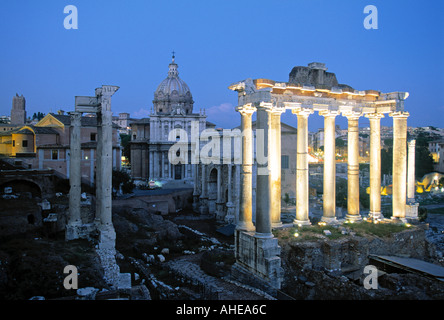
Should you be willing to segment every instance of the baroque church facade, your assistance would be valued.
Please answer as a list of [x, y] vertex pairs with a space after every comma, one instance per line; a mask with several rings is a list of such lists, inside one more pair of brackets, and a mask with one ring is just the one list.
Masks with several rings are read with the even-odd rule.
[[[150, 116], [131, 123], [131, 166], [132, 176], [136, 183], [151, 181], [159, 181], [163, 183], [174, 180], [183, 180], [192, 184], [196, 168], [186, 160], [191, 158], [191, 147], [186, 155], [176, 155], [184, 160], [177, 163], [170, 161], [169, 152], [172, 146], [182, 138], [182, 142], [192, 144], [191, 137], [192, 126], [196, 125], [199, 134], [207, 128], [216, 126], [206, 121], [206, 116], [203, 110], [198, 113], [193, 113], [194, 101], [189, 87], [179, 76], [178, 68], [174, 55], [169, 67], [168, 76], [159, 85], [154, 93], [153, 106]], [[180, 136], [181, 132], [186, 132], [186, 137]]]

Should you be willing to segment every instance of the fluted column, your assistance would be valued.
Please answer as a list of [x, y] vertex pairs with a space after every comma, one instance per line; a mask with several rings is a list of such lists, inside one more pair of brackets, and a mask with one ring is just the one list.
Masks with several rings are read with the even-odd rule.
[[359, 204], [359, 121], [360, 113], [350, 112], [344, 114], [348, 120], [348, 182], [347, 205], [347, 212], [346, 219], [353, 221], [357, 221], [362, 219], [360, 213]]
[[379, 219], [382, 217], [381, 210], [381, 155], [380, 132], [380, 119], [384, 117], [384, 115], [380, 113], [373, 113], [364, 115], [370, 120], [370, 211], [369, 216], [373, 219]]
[[340, 113], [336, 111], [325, 110], [320, 112], [320, 115], [324, 116], [324, 165], [323, 188], [323, 216], [321, 220], [330, 224], [337, 223], [336, 214], [336, 162], [335, 139], [335, 117]]
[[269, 163], [271, 178], [271, 191], [272, 195], [271, 210], [271, 215], [272, 227], [278, 227], [282, 226], [281, 217], [281, 115], [286, 109], [274, 107], [271, 111], [271, 113], [270, 144], [269, 142], [270, 153]]
[[66, 240], [72, 240], [78, 238], [78, 233], [76, 228], [82, 224], [80, 211], [81, 209], [81, 131], [81, 113], [77, 112], [70, 113], [71, 121], [70, 146], [70, 171], [69, 180], [70, 184], [69, 201], [69, 214], [68, 223], [66, 229]]
[[392, 192], [393, 218], [405, 219], [406, 215], [407, 177], [407, 119], [410, 113], [406, 112], [395, 112], [390, 114], [393, 119], [393, 177]]
[[411, 204], [416, 202], [415, 201], [415, 152], [416, 140], [412, 140], [408, 142], [408, 180], [407, 185], [408, 183], [407, 192], [407, 202]]
[[292, 113], [297, 115], [297, 151], [296, 174], [296, 216], [293, 223], [296, 225], [310, 225], [311, 223], [309, 219], [309, 175], [308, 152], [308, 116], [314, 112], [310, 109], [298, 109], [296, 110], [292, 110]]
[[240, 186], [240, 202], [239, 219], [237, 225], [237, 229], [247, 231], [253, 231], [255, 228], [252, 221], [252, 177], [253, 155], [253, 145], [252, 122], [252, 115], [257, 109], [250, 104], [235, 109], [241, 114], [242, 145], [242, 158]]
[[270, 163], [270, 143], [271, 111], [271, 104], [266, 103], [262, 103], [257, 108], [256, 135], [256, 159], [257, 163], [256, 206], [256, 230], [255, 237], [260, 238], [272, 238], [273, 236], [271, 232], [272, 228], [271, 219], [271, 205], [273, 201], [271, 184]]

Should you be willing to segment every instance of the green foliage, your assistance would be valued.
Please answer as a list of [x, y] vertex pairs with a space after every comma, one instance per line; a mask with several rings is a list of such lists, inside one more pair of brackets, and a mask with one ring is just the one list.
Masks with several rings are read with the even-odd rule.
[[283, 201], [286, 203], [287, 207], [290, 201], [290, 198], [288, 193], [285, 193], [285, 195], [283, 199]]
[[419, 207], [418, 210], [418, 218], [420, 222], [424, 222], [427, 219], [428, 211], [426, 207]]
[[45, 117], [45, 114], [41, 112], [36, 112], [38, 113], [34, 113], [32, 117], [32, 120], [36, 120], [40, 121], [41, 119]]
[[347, 180], [346, 179], [337, 179], [336, 184], [336, 206], [339, 207], [347, 208], [348, 185]]
[[121, 144], [122, 148], [122, 155], [126, 157], [130, 163], [131, 157], [130, 146], [131, 136], [127, 134], [120, 134]]
[[[131, 193], [135, 186], [131, 177], [126, 171], [120, 170], [113, 170], [112, 177], [112, 186], [115, 191], [119, 190], [120, 186], [121, 187], [124, 194]], [[113, 193], [115, 193], [114, 190]]]
[[365, 209], [369, 209], [370, 205], [370, 199], [369, 195], [366, 190], [366, 188], [360, 188], [359, 193], [359, 197], [360, 203]]
[[390, 146], [390, 148], [381, 150], [381, 177], [385, 174], [392, 174], [393, 166], [393, 150]]
[[426, 133], [422, 130], [418, 130], [419, 132], [416, 138], [415, 157], [415, 175], [417, 180], [421, 179], [424, 175], [433, 172], [434, 168], [433, 163], [433, 158], [430, 153], [428, 147], [428, 142], [436, 139], [436, 136]]
[[406, 230], [408, 227], [403, 224], [385, 223], [381, 223], [375, 224], [371, 222], [362, 221], [357, 223], [349, 224], [348, 227], [354, 231], [363, 234], [367, 234], [374, 235], [380, 237], [388, 237], [392, 234]]
[[340, 138], [336, 138], [335, 140], [335, 144], [337, 148], [340, 148], [345, 146], [345, 144], [344, 140], [343, 140]]

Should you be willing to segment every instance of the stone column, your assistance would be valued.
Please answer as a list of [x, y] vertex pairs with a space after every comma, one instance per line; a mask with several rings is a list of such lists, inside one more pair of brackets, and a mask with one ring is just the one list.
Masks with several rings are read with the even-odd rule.
[[151, 180], [153, 178], [154, 170], [154, 163], [153, 159], [154, 157], [154, 153], [153, 151], [149, 151], [149, 173], [148, 178]]
[[408, 180], [407, 185], [408, 183], [407, 192], [407, 202], [410, 203], [415, 203], [415, 180], [416, 182], [415, 175], [415, 152], [416, 140], [412, 140], [408, 142]]
[[349, 112], [344, 114], [348, 120], [348, 182], [347, 205], [347, 211], [346, 219], [353, 221], [358, 221], [362, 219], [360, 214], [359, 205], [360, 207], [359, 196], [359, 120], [361, 113]]
[[327, 223], [332, 224], [337, 223], [336, 214], [336, 163], [335, 140], [335, 117], [340, 113], [336, 111], [325, 110], [320, 112], [320, 115], [324, 116], [324, 165], [323, 188], [323, 216], [321, 220]]
[[216, 209], [216, 216], [218, 220], [222, 220], [224, 215], [224, 205], [222, 191], [222, 187], [223, 165], [218, 165], [217, 168], [217, 188]]
[[160, 178], [165, 178], [165, 152], [161, 151], [161, 157], [160, 174]]
[[298, 225], [310, 225], [311, 223], [309, 219], [309, 174], [308, 151], [308, 116], [314, 112], [310, 109], [295, 109], [291, 112], [297, 115], [297, 151], [296, 174], [296, 216], [293, 224]]
[[390, 114], [393, 119], [393, 172], [392, 195], [393, 214], [392, 218], [405, 219], [406, 215], [407, 177], [407, 119], [410, 113], [406, 112], [395, 112]]
[[235, 221], [235, 217], [234, 212], [235, 206], [233, 202], [233, 198], [232, 194], [234, 189], [232, 184], [233, 178], [232, 176], [233, 166], [232, 164], [228, 164], [228, 197], [226, 205], [227, 209], [227, 213], [224, 220], [227, 223], [234, 223]]
[[247, 231], [253, 231], [255, 228], [252, 222], [252, 178], [253, 156], [253, 148], [252, 115], [257, 109], [250, 104], [235, 109], [241, 114], [242, 147], [242, 158], [240, 186], [240, 202], [239, 219], [237, 225], [237, 229]]
[[118, 87], [112, 86], [103, 86], [100, 91], [101, 109], [98, 115], [99, 125], [101, 129], [101, 135], [97, 138], [102, 141], [102, 145], [98, 155], [98, 162], [100, 162], [100, 166], [101, 186], [99, 194], [96, 196], [102, 200], [99, 207], [99, 215], [102, 229], [113, 229], [112, 218], [112, 145], [113, 141], [112, 136], [112, 120], [111, 97], [118, 89]]
[[201, 190], [202, 190], [200, 198], [200, 213], [203, 214], [207, 214], [208, 212], [208, 183], [206, 180], [206, 165], [202, 163], [201, 167], [202, 171], [201, 176]]
[[81, 131], [81, 113], [77, 112], [70, 113], [71, 121], [70, 148], [70, 166], [69, 168], [70, 172], [69, 179], [70, 183], [69, 202], [69, 216], [65, 234], [66, 240], [71, 240], [79, 238], [78, 227], [82, 225], [81, 214]]
[[369, 216], [373, 219], [382, 219], [381, 208], [381, 156], [380, 133], [380, 119], [384, 117], [384, 115], [380, 113], [373, 113], [364, 115], [370, 120], [370, 211]]
[[272, 205], [273, 199], [271, 191], [270, 156], [270, 140], [271, 108], [271, 104], [263, 103], [257, 108], [256, 135], [256, 158], [257, 164], [256, 207], [256, 230], [255, 237], [260, 238], [272, 238], [273, 236], [271, 232], [272, 228], [271, 219]]
[[[193, 164], [194, 168], [194, 180], [193, 199], [193, 210], [196, 211], [198, 210], [199, 197], [198, 178], [198, 164]], [[170, 169], [170, 164], [168, 164], [168, 168]], [[170, 170], [169, 171], [170, 173]]]
[[285, 108], [280, 108], [274, 107], [271, 112], [270, 142], [269, 146], [270, 150], [269, 155], [270, 153], [269, 163], [271, 178], [271, 191], [272, 195], [271, 210], [271, 215], [272, 227], [276, 228], [282, 226], [281, 217], [281, 114], [285, 112]]

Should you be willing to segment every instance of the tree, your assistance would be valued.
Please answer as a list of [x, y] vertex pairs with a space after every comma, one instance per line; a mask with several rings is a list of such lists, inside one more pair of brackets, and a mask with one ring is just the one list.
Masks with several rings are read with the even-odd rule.
[[123, 147], [122, 154], [130, 163], [131, 158], [130, 145], [131, 135], [125, 134], [120, 134], [121, 144], [122, 148]]
[[434, 171], [433, 158], [430, 153], [428, 147], [428, 142], [435, 139], [423, 131], [419, 131], [419, 132], [416, 138], [415, 157], [415, 175], [418, 180], [424, 176], [424, 175]]
[[288, 193], [285, 193], [284, 199], [283, 200], [286, 204], [287, 207], [290, 201], [290, 198]]
[[131, 177], [126, 171], [120, 170], [114, 170], [113, 168], [112, 177], [112, 182], [113, 192], [114, 196], [115, 194], [120, 188], [121, 187], [122, 188], [122, 192], [125, 194], [131, 193], [135, 186]]
[[41, 119], [45, 117], [45, 114], [41, 112], [36, 112], [38, 113], [34, 113], [32, 117], [32, 120], [36, 120], [40, 121]]
[[391, 147], [386, 150], [387, 149], [381, 149], [381, 177], [385, 174], [392, 174], [393, 168], [393, 150]]

